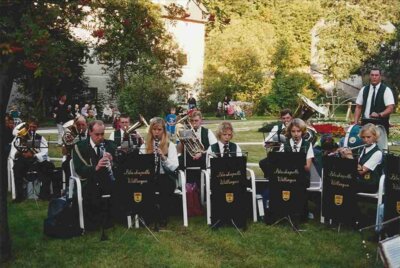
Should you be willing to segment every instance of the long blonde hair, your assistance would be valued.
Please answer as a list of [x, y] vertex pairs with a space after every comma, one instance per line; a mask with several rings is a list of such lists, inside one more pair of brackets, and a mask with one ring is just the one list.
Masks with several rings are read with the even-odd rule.
[[152, 130], [154, 126], [161, 126], [163, 130], [163, 132], [161, 138], [159, 142], [159, 147], [162, 151], [164, 155], [167, 155], [168, 153], [169, 139], [166, 130], [166, 124], [164, 120], [159, 117], [155, 117], [150, 120], [150, 124], [146, 138], [146, 154], [150, 154], [154, 152], [153, 144], [154, 140], [154, 138], [152, 134]]

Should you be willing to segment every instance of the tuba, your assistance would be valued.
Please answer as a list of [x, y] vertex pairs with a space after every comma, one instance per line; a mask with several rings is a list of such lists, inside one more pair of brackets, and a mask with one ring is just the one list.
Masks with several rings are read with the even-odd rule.
[[205, 149], [204, 148], [203, 144], [201, 142], [197, 137], [193, 128], [193, 127], [189, 121], [189, 115], [187, 115], [178, 120], [176, 126], [176, 131], [178, 139], [184, 144], [185, 148], [192, 158], [193, 157], [199, 153], [203, 153]]
[[63, 143], [67, 146], [73, 146], [75, 142], [74, 142], [77, 135], [80, 134], [75, 124], [75, 120], [71, 120], [67, 122], [63, 125], [63, 127], [65, 132], [62, 138]]
[[303, 121], [307, 121], [310, 117], [317, 113], [322, 115], [325, 117], [329, 116], [328, 115], [328, 109], [324, 108], [318, 106], [312, 101], [303, 95], [302, 94], [298, 94], [299, 99], [300, 97], [300, 102], [294, 114], [293, 118], [299, 118], [303, 120]]

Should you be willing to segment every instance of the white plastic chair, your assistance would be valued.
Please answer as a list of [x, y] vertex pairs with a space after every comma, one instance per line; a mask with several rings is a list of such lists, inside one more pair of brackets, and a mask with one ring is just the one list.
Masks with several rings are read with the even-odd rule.
[[76, 184], [76, 192], [78, 205], [79, 217], [80, 228], [84, 231], [84, 223], [83, 208], [83, 204], [82, 187], [80, 179], [76, 172], [74, 168], [73, 162], [72, 158], [70, 161], [70, 167], [71, 175], [69, 181], [69, 199], [73, 199], [74, 187]]

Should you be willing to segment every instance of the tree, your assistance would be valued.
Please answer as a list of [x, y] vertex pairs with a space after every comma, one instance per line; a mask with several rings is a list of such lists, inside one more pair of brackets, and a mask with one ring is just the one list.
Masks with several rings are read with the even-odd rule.
[[[49, 1], [38, 1], [2, 1], [0, 5], [1, 16], [0, 21], [1, 28], [0, 33], [0, 62], [1, 116], [4, 118], [9, 97], [14, 81], [23, 81], [35, 85], [30, 90], [42, 89], [42, 95], [47, 88], [43, 83], [60, 81], [73, 74], [70, 67], [71, 59], [75, 60], [74, 46], [69, 51], [71, 43], [79, 47], [69, 32], [70, 27], [79, 23], [85, 15], [82, 5], [87, 1], [47, 0]], [[6, 161], [1, 161], [0, 206], [0, 257], [1, 261], [9, 259], [11, 255], [11, 246], [8, 229], [7, 208], [7, 191], [5, 184], [7, 175], [5, 165]], [[4, 146], [0, 146], [0, 159], [5, 160]], [[1, 120], [1, 130], [4, 130], [4, 120]], [[74, 62], [83, 63], [80, 58]], [[83, 52], [78, 55], [83, 56]]]
[[[95, 54], [101, 62], [106, 65], [107, 70], [112, 76], [117, 78], [112, 85], [114, 91], [120, 92], [127, 86], [126, 81], [132, 76], [153, 73], [155, 68], [164, 73], [165, 76], [175, 79], [182, 74], [177, 63], [177, 55], [178, 51], [177, 46], [173, 43], [172, 38], [167, 32], [165, 28], [164, 23], [161, 19], [161, 13], [160, 6], [154, 4], [149, 1], [142, 0], [136, 1], [122, 1], [118, 0], [104, 1], [94, 1], [93, 6], [97, 14], [95, 24], [97, 24], [97, 28], [92, 35], [98, 39], [97, 45], [95, 48]], [[174, 10], [170, 12], [180, 12], [181, 9]]]
[[329, 1], [325, 1], [324, 6], [327, 13], [324, 19], [324, 24], [319, 31], [319, 40], [318, 47], [321, 52], [320, 61], [328, 79], [336, 81], [347, 78], [352, 73], [358, 70], [365, 60], [376, 54], [381, 44], [389, 37], [382, 27], [387, 21], [392, 19], [394, 14], [399, 11], [398, 2], [394, 1], [347, 1], [341, 0], [336, 2]]

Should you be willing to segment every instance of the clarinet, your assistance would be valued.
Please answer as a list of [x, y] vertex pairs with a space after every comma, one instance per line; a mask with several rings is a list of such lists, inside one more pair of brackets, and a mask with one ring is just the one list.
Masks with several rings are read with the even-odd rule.
[[160, 174], [160, 157], [158, 153], [159, 145], [160, 147], [159, 140], [160, 139], [156, 138], [154, 140], [154, 146], [155, 162], [155, 172], [156, 176]]
[[[115, 181], [115, 179], [112, 168], [110, 161], [109, 159], [108, 162], [106, 166], [107, 170], [107, 174], [108, 178], [112, 181]], [[105, 152], [106, 152], [105, 145], [104, 143], [100, 143], [99, 147], [100, 149], [100, 158], [102, 158], [103, 157]]]

